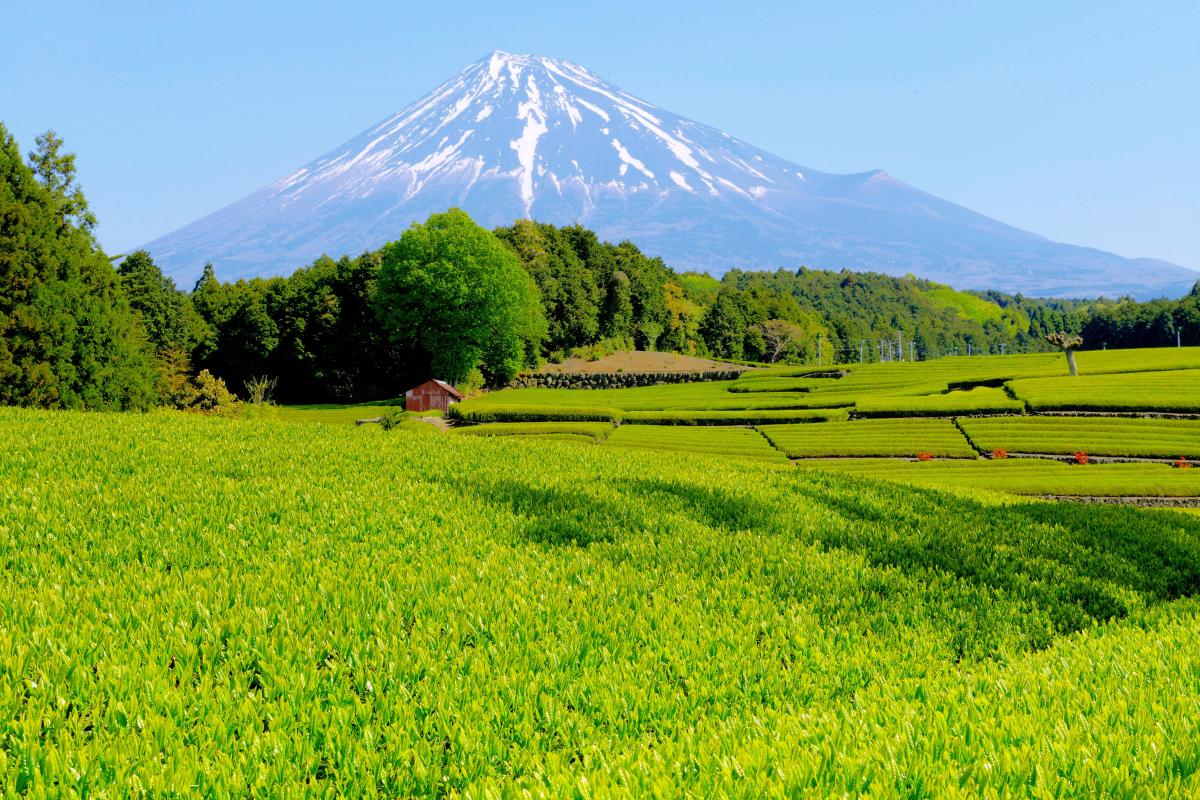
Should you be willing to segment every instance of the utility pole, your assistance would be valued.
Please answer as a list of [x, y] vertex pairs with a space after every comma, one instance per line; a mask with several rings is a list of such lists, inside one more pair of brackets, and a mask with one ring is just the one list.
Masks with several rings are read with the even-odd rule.
[[914, 342], [910, 338], [909, 347], [909, 359], [910, 363], [915, 362], [915, 355]]
[[864, 360], [864, 342], [860, 339], [859, 348], [859, 361], [861, 365]]
[[897, 335], [897, 361], [903, 361], [903, 349], [902, 332], [898, 330]]
[[1176, 332], [1177, 344], [1177, 348], [1181, 348], [1181, 331], [1177, 328]]
[[823, 366], [823, 334], [819, 333], [818, 336], [818, 360], [819, 366]]

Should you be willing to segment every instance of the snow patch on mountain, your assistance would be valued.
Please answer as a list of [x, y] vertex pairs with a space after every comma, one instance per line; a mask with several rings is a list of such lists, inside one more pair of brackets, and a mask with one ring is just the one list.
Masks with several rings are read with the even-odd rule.
[[1045, 294], [1147, 293], [1191, 283], [1196, 274], [1162, 262], [1130, 261], [1107, 253], [1051, 242], [915, 189], [880, 170], [851, 175], [827, 174], [772, 155], [725, 133], [642, 101], [571, 61], [496, 51], [361, 134], [264, 189], [148, 245], [155, 257], [185, 284], [210, 260], [228, 277], [289, 272], [322, 254], [358, 253], [396, 238], [412, 223], [454, 205], [463, 208], [485, 226], [501, 225], [523, 216], [557, 224], [581, 223], [612, 239], [629, 238], [676, 267], [720, 273], [730, 268], [818, 267], [868, 269], [902, 274], [912, 272], [963, 288], [993, 288]]

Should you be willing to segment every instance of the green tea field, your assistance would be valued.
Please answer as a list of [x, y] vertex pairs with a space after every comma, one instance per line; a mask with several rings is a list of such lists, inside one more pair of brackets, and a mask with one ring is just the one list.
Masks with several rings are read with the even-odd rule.
[[[1200, 500], [1200, 470], [1187, 469], [1200, 459], [1200, 348], [1079, 352], [1080, 376], [1069, 377], [1061, 354], [945, 358], [933, 361], [751, 369], [735, 380], [615, 389], [513, 389], [487, 393], [456, 406], [452, 412], [466, 434], [479, 422], [483, 432], [544, 436], [562, 422], [593, 422], [612, 427], [614, 435], [573, 438], [582, 443], [719, 454], [732, 458], [767, 458], [764, 442], [781, 455], [825, 467], [882, 475], [894, 467], [897, 475], [926, 485], [971, 486], [1023, 494], [1133, 498], [1165, 494]], [[1076, 454], [1086, 454], [1086, 462], [1126, 459], [1171, 462], [1099, 469], [1103, 465], [1039, 463], [1040, 459], [1076, 460]], [[969, 463], [909, 466], [902, 459], [976, 461], [1012, 455], [1003, 466]], [[695, 428], [686, 434], [639, 430], [647, 425]]]
[[[699, 797], [1191, 797], [1200, 792], [1200, 604], [1200, 517], [1167, 511], [1043, 502], [966, 488], [947, 492], [892, 483], [897, 466], [1011, 468], [1017, 461], [887, 462], [885, 481], [790, 465], [755, 429], [624, 425], [611, 431], [573, 424], [554, 431], [604, 445], [348, 425], [314, 425], [287, 419], [223, 420], [179, 413], [91, 414], [0, 409], [0, 556], [8, 578], [0, 603], [0, 775], [10, 797], [224, 796]], [[663, 451], [615, 445], [666, 434]], [[728, 456], [740, 449], [778, 454], [770, 461]], [[686, 437], [718, 431], [700, 447]]]

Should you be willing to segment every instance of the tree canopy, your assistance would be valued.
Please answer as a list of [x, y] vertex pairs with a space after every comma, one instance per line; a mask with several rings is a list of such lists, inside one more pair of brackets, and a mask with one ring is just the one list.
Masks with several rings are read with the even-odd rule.
[[147, 408], [154, 400], [154, 373], [142, 329], [119, 286], [115, 270], [93, 237], [94, 218], [75, 179], [74, 155], [61, 152], [62, 141], [51, 131], [40, 137], [26, 164], [12, 135], [0, 124], [0, 403], [56, 408], [121, 409]]
[[462, 382], [477, 368], [489, 382], [502, 384], [515, 376], [523, 366], [535, 364], [546, 329], [538, 288], [515, 254], [492, 233], [480, 227], [463, 211], [453, 208], [405, 231], [399, 240], [384, 247], [375, 298], [377, 312], [386, 335], [396, 345], [410, 349], [413, 358], [428, 365], [432, 375], [454, 382]]

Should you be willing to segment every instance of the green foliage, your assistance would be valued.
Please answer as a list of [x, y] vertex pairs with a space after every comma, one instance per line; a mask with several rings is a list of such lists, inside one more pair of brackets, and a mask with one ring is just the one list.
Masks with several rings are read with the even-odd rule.
[[546, 332], [537, 287], [520, 266], [520, 261], [491, 233], [477, 226], [464, 212], [454, 209], [446, 213], [433, 215], [423, 224], [414, 224], [402, 237], [384, 248], [376, 292], [376, 308], [384, 330], [396, 346], [415, 348], [415, 359], [426, 364], [433, 375], [454, 383], [461, 380], [478, 367], [492, 384], [505, 384], [524, 366], [531, 366]]
[[356, 258], [321, 258], [288, 277], [220, 284], [209, 265], [192, 294], [193, 303], [211, 331], [196, 349], [197, 362], [241, 387], [255, 375], [270, 374], [278, 379], [277, 395], [284, 400], [358, 401], [364, 398], [393, 397], [428, 377], [427, 367], [408, 362], [404, 349], [388, 343], [376, 317], [373, 299], [380, 261], [379, 253], [369, 253]]
[[277, 386], [277, 379], [266, 376], [253, 377], [246, 382], [247, 396], [247, 402], [252, 405], [272, 405], [275, 390]]
[[858, 400], [855, 405], [855, 413], [860, 416], [871, 417], [895, 417], [940, 416], [983, 414], [1021, 414], [1026, 407], [1022, 401], [1010, 398], [1002, 388], [978, 387], [972, 389], [918, 396], [869, 398]]
[[454, 434], [472, 436], [569, 436], [589, 437], [595, 442], [605, 438], [613, 432], [614, 428], [613, 424], [606, 422], [535, 422], [531, 423], [497, 423], [473, 425], [453, 429]]
[[191, 351], [197, 343], [205, 337], [204, 323], [195, 312], [188, 296], [179, 291], [172, 280], [164, 275], [146, 250], [137, 250], [124, 257], [117, 269], [121, 288], [145, 330], [149, 342], [156, 352], [167, 350]]
[[816, 460], [802, 462], [807, 466], [912, 485], [939, 488], [952, 487], [973, 492], [980, 490], [1039, 496], [1046, 495], [1118, 497], [1177, 497], [1192, 498], [1200, 496], [1200, 469], [1180, 470], [1167, 464], [1153, 463], [1119, 463], [1078, 465], [1059, 460], [1010, 458], [999, 460], [948, 460], [920, 462], [891, 459], [866, 459], [839, 458], [826, 461]]
[[[707, 309], [698, 329], [707, 346], [709, 353], [715, 357], [741, 360], [757, 352], [753, 338], [754, 327], [762, 322], [746, 297], [737, 291], [723, 289], [715, 298], [713, 304]], [[751, 350], [748, 355], [746, 345], [749, 338], [751, 343]]]
[[603, 298], [601, 285], [577, 252], [564, 232], [552, 226], [520, 219], [511, 228], [499, 228], [494, 233], [517, 254], [521, 263], [539, 288], [547, 325], [547, 334], [544, 344], [547, 352], [564, 351], [592, 343], [598, 338], [601, 326], [600, 305]]
[[665, 333], [685, 351], [689, 345], [688, 318], [678, 315], [679, 308], [668, 309], [667, 281], [672, 272], [658, 259], [648, 258], [630, 241], [614, 245], [599, 240], [594, 232], [577, 225], [562, 228], [521, 219], [508, 228], [498, 228], [494, 233], [514, 251], [539, 288], [549, 329], [543, 353], [552, 357], [604, 341], [632, 341], [639, 350], [654, 350]]
[[672, 411], [784, 409], [802, 407], [807, 395], [797, 392], [782, 392], [765, 395], [737, 395], [729, 391], [733, 381], [713, 381], [626, 388], [590, 390], [534, 388], [513, 389], [489, 393], [471, 401], [472, 407], [496, 404], [515, 406], [539, 406], [543, 405], [563, 407], [602, 405], [629, 411]]
[[289, 405], [280, 406], [278, 416], [280, 420], [299, 422], [350, 425], [358, 420], [384, 416], [403, 409], [402, 399], [392, 401], [362, 404], [323, 404]]
[[1179, 342], [1186, 346], [1200, 345], [1200, 295], [1194, 290], [1179, 300], [1156, 300], [1148, 302], [1138, 302], [1128, 299], [1113, 301], [1099, 301], [1092, 307], [1081, 328], [1085, 347], [1093, 349], [1112, 348], [1170, 347]]
[[602, 421], [611, 423], [620, 421], [623, 413], [619, 408], [598, 406], [561, 406], [506, 405], [493, 403], [483, 404], [469, 401], [452, 405], [448, 414], [451, 418], [473, 423], [512, 422], [540, 422], [551, 421], [574, 422]]
[[1069, 455], [1081, 451], [1097, 456], [1124, 456], [1160, 458], [1200, 458], [1200, 421], [1190, 420], [1038, 416], [1040, 417], [961, 419], [958, 423], [978, 448], [989, 452], [1000, 447], [1012, 453], [1036, 453]]
[[715, 455], [783, 463], [787, 459], [765, 439], [753, 429], [728, 427], [682, 427], [647, 425], [622, 425], [605, 440], [605, 446], [675, 451], [693, 454]]
[[[926, 281], [869, 273], [807, 270], [749, 273], [733, 270], [722, 281], [692, 273], [676, 273], [629, 242], [607, 243], [582, 226], [558, 227], [527, 221], [493, 231], [538, 287], [546, 337], [525, 337], [521, 356], [510, 340], [497, 347], [504, 374], [545, 357], [555, 362], [571, 354], [595, 358], [615, 348], [650, 348], [755, 363], [771, 362], [851, 366], [898, 358], [901, 343], [904, 357], [925, 360], [953, 353], [1017, 353], [1050, 349], [1042, 337], [1052, 331], [1078, 332], [1093, 317], [1113, 307], [1108, 303], [1032, 299], [993, 292], [965, 293]], [[202, 284], [222, 299], [197, 302], [214, 330], [194, 352], [195, 361], [240, 388], [252, 374], [278, 375], [280, 397], [289, 400], [352, 400], [393, 396], [430, 376], [432, 357], [417, 325], [397, 333], [376, 316], [373, 306], [381, 251], [338, 261], [323, 257], [290, 277], [221, 285], [210, 275]], [[1162, 344], [1176, 330], [1200, 332], [1200, 306], [1194, 297], [1168, 302], [1163, 330], [1144, 343]], [[430, 332], [427, 339], [455, 343], [459, 333]], [[1153, 304], [1131, 303], [1121, 308], [1140, 315]], [[1115, 337], [1091, 333], [1091, 344]], [[502, 382], [503, 373], [485, 376], [493, 384]], [[854, 398], [837, 398], [835, 403], [848, 406]]]
[[936, 457], [973, 458], [978, 454], [950, 419], [880, 419], [859, 421], [793, 425], [765, 425], [758, 428], [773, 444], [792, 458], [815, 458], [835, 456], [892, 456], [915, 457], [924, 452]]
[[27, 166], [12, 135], [0, 124], [0, 403], [51, 408], [145, 409], [155, 400], [154, 373], [144, 334], [120, 290], [114, 270], [91, 233], [95, 221], [75, 180], [74, 155], [61, 153], [61, 140], [51, 132], [40, 137]]
[[634, 349], [632, 339], [601, 339], [593, 344], [573, 348], [564, 355], [573, 358], [579, 358], [589, 362], [598, 361], [617, 352], [629, 351]]
[[207, 370], [201, 370], [191, 383], [191, 391], [184, 404], [180, 405], [181, 409], [221, 416], [236, 415], [240, 410], [240, 402], [227, 388], [222, 380], [214, 376]]
[[622, 419], [624, 424], [673, 425], [747, 425], [818, 422], [847, 419], [847, 411], [843, 409], [790, 409], [786, 410], [684, 411], [635, 411], [625, 412]]
[[[106, 795], [572, 796], [1023, 796], [1036, 788], [1048, 796], [1191, 796], [1197, 787], [1200, 607], [1186, 596], [1200, 589], [1200, 521], [1173, 514], [1023, 502], [994, 503], [737, 458], [555, 443], [183, 417], [49, 414], [0, 409], [0, 497], [6, 582], [0, 624], [16, 644], [0, 653], [0, 782], [29, 795]], [[1106, 470], [1052, 465], [1067, 473]]]
[[1119, 411], [1157, 410], [1175, 412], [1200, 413], [1200, 370], [1185, 370], [1148, 372], [1134, 378], [1127, 374], [1085, 374], [1077, 377], [1034, 378], [1010, 381], [1007, 386], [1016, 397], [1027, 402], [1034, 410], [1094, 410]]

